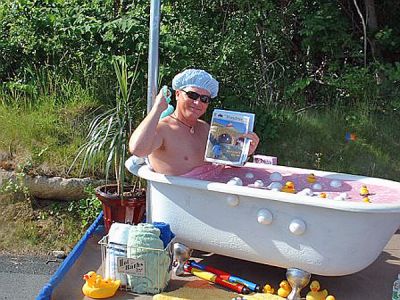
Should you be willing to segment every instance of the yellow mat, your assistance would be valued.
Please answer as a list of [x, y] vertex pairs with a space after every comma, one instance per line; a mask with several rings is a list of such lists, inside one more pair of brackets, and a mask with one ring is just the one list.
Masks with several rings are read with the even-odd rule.
[[265, 294], [259, 293], [255, 293], [251, 295], [238, 295], [237, 293], [226, 290], [212, 285], [207, 282], [203, 280], [193, 280], [195, 281], [188, 282], [185, 286], [173, 291], [168, 292], [164, 292], [153, 296], [153, 300], [215, 300], [219, 299], [224, 300], [230, 300], [233, 298], [240, 296], [244, 297], [247, 300], [283, 300], [285, 299], [277, 295]]

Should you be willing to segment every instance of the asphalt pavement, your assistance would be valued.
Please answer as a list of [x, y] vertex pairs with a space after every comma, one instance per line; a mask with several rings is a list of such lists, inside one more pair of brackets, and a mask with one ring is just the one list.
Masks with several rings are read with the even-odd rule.
[[0, 256], [0, 300], [26, 300], [35, 299], [44, 285], [48, 282], [52, 275], [57, 269], [62, 261], [53, 257], [41, 256], [2, 255], [1, 255]]

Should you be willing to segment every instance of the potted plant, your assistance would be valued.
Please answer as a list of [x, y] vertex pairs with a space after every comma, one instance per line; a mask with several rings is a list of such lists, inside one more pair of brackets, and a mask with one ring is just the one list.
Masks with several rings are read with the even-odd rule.
[[[126, 184], [125, 170], [124, 163], [127, 158], [128, 152], [128, 139], [133, 130], [134, 118], [134, 111], [140, 101], [131, 100], [131, 93], [133, 85], [138, 76], [137, 69], [133, 72], [132, 76], [128, 76], [128, 70], [125, 57], [117, 57], [113, 59], [113, 64], [118, 83], [115, 100], [115, 106], [107, 110], [94, 118], [89, 125], [89, 131], [86, 137], [86, 142], [81, 146], [75, 159], [72, 165], [74, 165], [79, 157], [83, 156], [83, 160], [81, 174], [87, 167], [96, 165], [96, 159], [100, 153], [105, 153], [107, 159], [105, 165], [106, 185], [100, 186], [95, 189], [96, 195], [101, 202], [103, 206], [105, 226], [107, 232], [113, 222], [118, 222], [136, 224], [142, 221], [145, 211], [146, 203], [145, 205], [146, 198], [145, 189], [142, 187], [140, 179], [136, 177], [135, 184], [131, 185]], [[107, 184], [110, 171], [112, 169], [115, 177], [115, 184]], [[131, 77], [131, 84], [128, 83], [128, 77]]]

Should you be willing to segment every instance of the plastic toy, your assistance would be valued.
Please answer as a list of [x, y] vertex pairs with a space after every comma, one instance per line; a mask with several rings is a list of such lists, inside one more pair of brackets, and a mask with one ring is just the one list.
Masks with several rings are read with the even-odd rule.
[[170, 115], [174, 112], [174, 107], [170, 104], [171, 100], [172, 93], [168, 87], [169, 86], [163, 86], [162, 89], [163, 96], [164, 96], [168, 105], [167, 109], [162, 112], [160, 118], [160, 120]]
[[325, 300], [336, 300], [336, 298], [334, 296], [330, 295], [328, 296], [327, 296]]
[[369, 195], [369, 191], [366, 185], [362, 185], [362, 186], [360, 190], [360, 195], [363, 196], [367, 196]]
[[345, 138], [346, 142], [351, 141], [355, 141], [357, 138], [356, 134], [355, 134], [348, 132], [345, 134]]
[[232, 283], [222, 279], [218, 276], [216, 274], [195, 268], [188, 264], [186, 264], [185, 267], [185, 271], [191, 273], [196, 276], [200, 278], [214, 283], [229, 289], [235, 292], [242, 294], [248, 294], [251, 292], [250, 291], [247, 287], [242, 284], [238, 283]]
[[370, 197], [365, 197], [361, 200], [366, 203], [371, 203], [370, 199], [368, 198]]
[[314, 183], [316, 182], [316, 178], [314, 174], [312, 172], [311, 174], [307, 176], [307, 182], [310, 183]]
[[272, 287], [268, 284], [266, 284], [263, 289], [263, 292], [269, 294], [274, 294], [275, 291], [273, 287]]
[[238, 277], [226, 272], [216, 268], [198, 263], [195, 262], [189, 259], [188, 264], [192, 267], [212, 273], [216, 275], [222, 279], [228, 281], [232, 283], [237, 283], [241, 284], [245, 286], [252, 291], [257, 292], [261, 292], [261, 286], [255, 283], [246, 280], [242, 278]]
[[286, 298], [290, 293], [292, 289], [291, 288], [290, 284], [286, 280], [282, 280], [284, 281], [281, 281], [280, 286], [279, 284], [280, 287], [277, 292], [278, 295], [284, 298]]
[[319, 195], [320, 198], [327, 198], [327, 194], [323, 192], [322, 191]]
[[307, 293], [306, 300], [325, 300], [328, 295], [328, 291], [325, 289], [321, 291], [320, 290], [320, 285], [318, 281], [312, 281], [310, 285], [310, 289], [311, 291]]
[[86, 281], [82, 288], [83, 295], [93, 298], [98, 299], [108, 298], [114, 296], [114, 295], [119, 287], [121, 282], [120, 280], [114, 280], [116, 281], [110, 279], [104, 280], [101, 275], [96, 274], [94, 271], [90, 271], [82, 277]]
[[287, 181], [284, 186], [283, 186], [281, 190], [282, 192], [291, 193], [296, 193], [295, 187], [293, 182], [289, 181]]

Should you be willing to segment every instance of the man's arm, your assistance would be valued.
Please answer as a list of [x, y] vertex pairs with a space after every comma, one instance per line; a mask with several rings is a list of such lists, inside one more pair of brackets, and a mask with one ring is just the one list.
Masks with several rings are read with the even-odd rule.
[[155, 100], [155, 102], [150, 112], [145, 118], [139, 125], [133, 133], [130, 139], [129, 144], [129, 150], [131, 154], [141, 157], [147, 156], [155, 150], [162, 146], [163, 140], [162, 136], [157, 132], [157, 127], [161, 113], [169, 106], [162, 94], [162, 91], [160, 91]]

